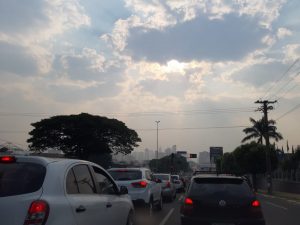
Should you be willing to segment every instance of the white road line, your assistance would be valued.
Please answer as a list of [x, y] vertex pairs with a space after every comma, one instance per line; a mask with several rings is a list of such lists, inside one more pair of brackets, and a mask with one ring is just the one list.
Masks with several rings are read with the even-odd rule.
[[174, 208], [172, 208], [172, 210], [171, 208], [169, 212], [160, 223], [159, 225], [165, 225], [165, 224], [173, 212], [174, 210]]
[[288, 208], [275, 204], [267, 201], [264, 201], [264, 203], [268, 204], [273, 206], [284, 210], [288, 210]]

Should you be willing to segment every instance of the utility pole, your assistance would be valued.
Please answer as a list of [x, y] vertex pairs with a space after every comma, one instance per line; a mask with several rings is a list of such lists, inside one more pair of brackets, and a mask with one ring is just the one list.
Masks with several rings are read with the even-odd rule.
[[155, 121], [157, 126], [157, 142], [156, 157], [156, 169], [157, 171], [155, 172], [158, 172], [158, 124], [161, 122], [159, 121]]
[[262, 111], [264, 115], [263, 118], [264, 124], [263, 128], [264, 128], [263, 132], [264, 132], [263, 136], [264, 136], [266, 143], [266, 148], [267, 146], [266, 153], [266, 162], [267, 178], [267, 182], [268, 194], [272, 194], [272, 174], [270, 152], [269, 132], [268, 125], [268, 112], [269, 110], [273, 110], [275, 108], [269, 104], [273, 104], [277, 102], [278, 101], [270, 101], [266, 100], [262, 101], [257, 100], [255, 103], [255, 104], [259, 104], [263, 105], [261, 107], [256, 110], [258, 111]]

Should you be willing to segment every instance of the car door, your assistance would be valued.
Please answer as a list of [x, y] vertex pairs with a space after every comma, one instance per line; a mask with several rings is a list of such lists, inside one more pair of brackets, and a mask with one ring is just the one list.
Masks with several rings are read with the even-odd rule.
[[106, 196], [102, 196], [98, 194], [91, 172], [87, 164], [80, 164], [71, 167], [67, 172], [66, 181], [66, 196], [72, 208], [73, 214], [78, 225], [97, 225], [101, 224], [105, 225], [109, 225], [111, 224], [106, 214], [107, 210], [107, 205], [108, 199]]
[[[120, 195], [118, 187], [110, 176], [101, 168], [96, 166], [92, 166], [91, 168], [93, 172], [95, 178], [98, 195], [106, 198], [107, 200], [105, 215], [110, 225], [126, 225], [128, 216], [131, 209], [130, 201], [128, 196]], [[101, 224], [103, 223], [98, 223]]]
[[150, 185], [151, 189], [151, 191], [153, 198], [154, 201], [158, 201], [160, 198], [160, 186], [153, 180], [155, 180], [153, 176], [151, 176], [151, 174], [150, 170], [146, 170], [145, 173], [146, 178]]

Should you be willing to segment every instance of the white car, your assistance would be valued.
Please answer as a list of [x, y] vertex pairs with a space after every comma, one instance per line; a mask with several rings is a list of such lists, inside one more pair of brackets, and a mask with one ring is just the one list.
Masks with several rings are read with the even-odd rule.
[[171, 175], [172, 181], [174, 184], [176, 188], [177, 192], [183, 192], [184, 190], [184, 186], [182, 181], [181, 180], [179, 175]]
[[109, 174], [101, 167], [93, 163], [81, 160], [65, 159], [55, 159], [33, 156], [0, 156], [0, 212], [1, 224], [6, 225], [95, 225], [126, 225], [133, 224], [134, 216], [134, 208], [125, 186], [119, 189]]
[[132, 200], [135, 205], [141, 205], [145, 206], [150, 209], [150, 212], [155, 208], [160, 211], [163, 207], [162, 194], [162, 190], [160, 185], [157, 181], [153, 176], [150, 170], [146, 168], [112, 168], [107, 170], [114, 179], [119, 186], [123, 186], [127, 187], [129, 195], [131, 196]]

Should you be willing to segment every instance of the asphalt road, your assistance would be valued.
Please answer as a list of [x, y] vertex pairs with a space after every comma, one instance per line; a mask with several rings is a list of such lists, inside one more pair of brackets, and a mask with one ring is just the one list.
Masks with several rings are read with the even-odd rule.
[[[288, 200], [276, 198], [271, 197], [263, 195], [258, 195], [258, 197], [261, 202], [264, 215], [266, 221], [266, 225], [300, 225], [300, 203], [295, 201]], [[137, 210], [136, 216], [137, 218], [137, 225], [180, 225], [180, 202], [183, 198], [183, 194], [177, 194], [176, 200], [170, 203], [166, 202], [165, 201], [163, 210], [159, 212], [154, 212], [151, 216], [147, 215], [143, 212], [141, 210]]]

